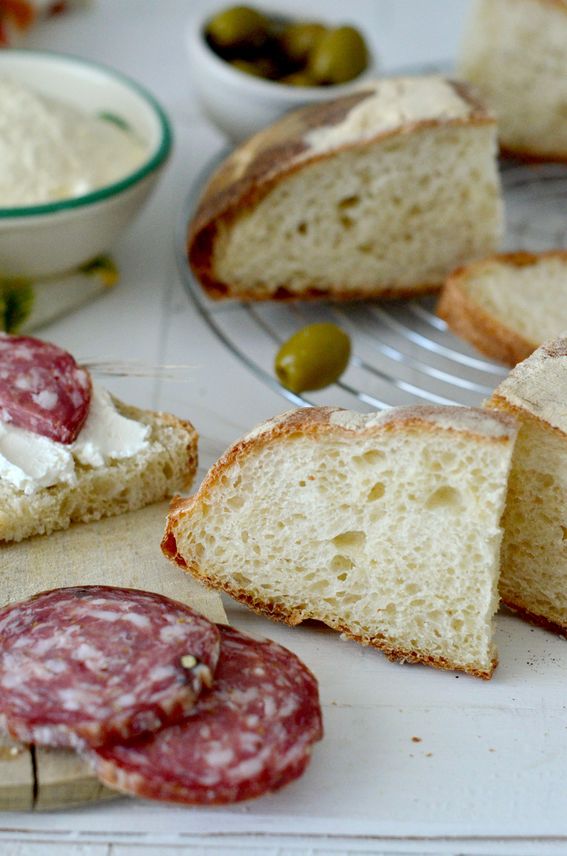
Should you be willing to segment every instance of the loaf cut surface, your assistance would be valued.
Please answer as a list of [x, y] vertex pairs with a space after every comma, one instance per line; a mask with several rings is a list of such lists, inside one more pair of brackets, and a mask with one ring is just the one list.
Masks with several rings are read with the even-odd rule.
[[492, 618], [498, 604], [497, 585], [501, 533], [500, 524], [516, 427], [512, 420], [465, 408], [409, 407], [366, 416], [333, 408], [315, 408], [288, 413], [259, 427], [229, 450], [210, 471], [195, 497], [173, 504], [162, 546], [166, 555], [203, 582], [224, 590], [259, 612], [294, 625], [308, 618], [318, 619], [352, 639], [380, 648], [392, 659], [460, 669], [488, 679], [497, 661], [492, 639]]
[[91, 467], [76, 462], [77, 484], [59, 484], [40, 489], [30, 495], [25, 494], [5, 480], [0, 480], [0, 541], [19, 541], [28, 537], [67, 528], [73, 522], [87, 522], [133, 510], [167, 498], [189, 487], [197, 469], [197, 433], [191, 424], [168, 414], [142, 410], [113, 400], [120, 415], [150, 426], [149, 445], [134, 456], [112, 461], [102, 467]]
[[470, 21], [464, 37], [458, 75], [473, 84], [497, 115], [499, 135], [503, 148], [518, 155], [531, 158], [567, 161], [567, 0], [475, 0]]
[[502, 600], [526, 619], [567, 637], [567, 337], [561, 337], [537, 349], [528, 359], [517, 365], [495, 391], [488, 402], [488, 406], [515, 417], [521, 425], [513, 458], [506, 509], [503, 519], [505, 533], [503, 538], [500, 589]]
[[437, 312], [447, 323], [451, 330], [468, 341], [489, 357], [513, 365], [527, 358], [536, 348], [567, 330], [567, 251], [558, 250], [539, 253], [522, 252], [497, 255], [460, 268], [449, 277], [440, 297]]
[[241, 145], [220, 167], [205, 189], [190, 227], [188, 254], [194, 273], [212, 298], [231, 297], [250, 300], [331, 298], [337, 300], [405, 297], [438, 289], [455, 266], [495, 251], [503, 231], [500, 188], [496, 165], [496, 132], [494, 119], [463, 85], [438, 77], [384, 79], [343, 98], [295, 111]]

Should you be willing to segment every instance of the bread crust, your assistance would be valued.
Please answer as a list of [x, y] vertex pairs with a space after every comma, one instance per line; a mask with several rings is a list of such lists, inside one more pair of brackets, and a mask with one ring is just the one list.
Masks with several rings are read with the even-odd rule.
[[567, 250], [550, 250], [538, 253], [522, 251], [497, 254], [458, 268], [449, 277], [443, 289], [436, 310], [437, 315], [447, 323], [452, 332], [469, 342], [482, 353], [495, 360], [514, 366], [528, 357], [537, 349], [540, 343], [529, 340], [493, 316], [482, 307], [468, 294], [466, 286], [468, 279], [494, 263], [520, 268], [531, 266], [550, 258], [557, 258], [567, 266]]
[[[317, 436], [340, 433], [358, 436], [413, 427], [423, 430], [438, 430], [438, 424], [431, 418], [442, 413], [458, 419], [463, 417], [464, 408], [454, 407], [417, 406], [398, 409], [394, 417], [363, 430], [348, 428], [331, 423], [332, 414], [348, 412], [340, 408], [316, 407], [287, 412], [265, 423], [230, 447], [209, 471], [196, 494], [186, 500], [176, 496], [172, 501], [161, 546], [166, 557], [209, 587], [222, 590], [257, 613], [293, 626], [314, 617], [305, 611], [286, 607], [273, 601], [255, 598], [243, 589], [220, 581], [209, 575], [194, 562], [187, 562], [178, 549], [176, 534], [178, 522], [191, 515], [193, 508], [208, 497], [221, 481], [224, 471], [256, 448], [267, 446], [283, 438], [298, 434]], [[338, 621], [324, 623], [347, 638], [379, 649], [394, 661], [425, 664], [448, 670], [461, 670], [480, 678], [490, 679], [498, 659], [493, 657], [491, 669], [467, 668], [450, 661], [410, 650], [400, 650], [382, 636], [366, 637], [358, 635], [345, 625]], [[462, 429], [466, 433], [489, 442], [508, 442], [510, 437], [516, 433], [516, 421], [511, 417], [498, 413], [502, 434], [491, 436], [480, 430], [468, 427]], [[467, 411], [477, 413], [480, 420], [485, 411]], [[446, 431], [462, 430], [445, 426]]]
[[521, 602], [508, 596], [502, 595], [500, 600], [505, 606], [516, 614], [522, 619], [528, 623], [542, 628], [557, 635], [567, 638], [567, 626], [550, 620], [539, 614], [532, 612]]
[[[306, 166], [329, 159], [344, 151], [370, 147], [389, 138], [448, 125], [495, 125], [495, 119], [478, 100], [469, 86], [461, 81], [446, 80], [468, 109], [467, 116], [409, 121], [361, 140], [334, 147], [324, 152], [312, 152], [304, 136], [316, 128], [331, 128], [344, 120], [352, 109], [374, 94], [374, 89], [363, 89], [337, 99], [308, 106], [288, 114], [274, 124], [255, 135], [235, 150], [215, 172], [203, 191], [195, 214], [189, 226], [187, 247], [189, 264], [205, 292], [213, 299], [224, 299], [232, 296], [230, 284], [218, 280], [213, 267], [213, 250], [216, 236], [220, 228], [228, 226], [244, 211], [253, 207], [279, 183]], [[340, 285], [320, 293], [314, 289], [301, 294], [301, 299], [359, 300], [378, 296], [386, 298], [401, 298], [439, 290], [442, 283], [423, 283], [415, 289], [397, 289], [392, 284], [379, 291], [374, 285], [371, 291], [346, 292]], [[247, 300], [268, 299], [297, 300], [299, 296], [282, 287], [274, 296], [259, 296], [253, 292], [239, 292], [238, 297]]]

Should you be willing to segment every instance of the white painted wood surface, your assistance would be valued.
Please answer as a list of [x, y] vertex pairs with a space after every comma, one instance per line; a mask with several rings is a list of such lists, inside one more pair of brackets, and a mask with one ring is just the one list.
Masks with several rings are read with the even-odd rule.
[[[527, 856], [567, 853], [567, 819], [564, 774], [567, 764], [567, 644], [504, 613], [497, 622], [501, 665], [491, 683], [422, 668], [392, 665], [377, 652], [366, 650], [314, 626], [292, 629], [263, 620], [226, 600], [227, 611], [235, 626], [274, 638], [298, 653], [319, 676], [327, 735], [315, 751], [312, 765], [303, 779], [274, 796], [231, 809], [192, 810], [126, 799], [76, 811], [0, 814], [0, 853], [14, 855], [130, 856], [135, 853], [276, 854], [493, 854]], [[225, 353], [195, 312], [181, 289], [172, 254], [172, 235], [178, 213], [192, 179], [224, 141], [200, 116], [193, 97], [183, 44], [183, 25], [193, 0], [97, 0], [90, 10], [54, 20], [32, 36], [30, 46], [61, 50], [106, 62], [137, 78], [155, 92], [173, 118], [176, 137], [175, 152], [159, 191], [131, 231], [114, 250], [124, 278], [115, 292], [44, 331], [79, 357], [105, 357], [191, 364], [186, 383], [118, 379], [107, 385], [117, 394], [143, 407], [158, 406], [192, 419], [202, 435], [201, 460], [208, 466], [230, 441], [258, 421], [282, 410], [285, 403]], [[384, 68], [449, 58], [455, 53], [467, 1], [458, 0], [314, 0], [296, 1], [297, 8], [325, 7], [372, 20]]]

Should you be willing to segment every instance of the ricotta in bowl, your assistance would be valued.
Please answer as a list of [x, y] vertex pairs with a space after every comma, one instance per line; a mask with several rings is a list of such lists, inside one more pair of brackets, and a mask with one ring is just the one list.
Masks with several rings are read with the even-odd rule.
[[115, 182], [138, 169], [148, 157], [148, 146], [124, 125], [112, 116], [90, 115], [69, 104], [41, 94], [17, 80], [0, 76], [0, 206], [5, 208], [43, 204], [82, 196]]

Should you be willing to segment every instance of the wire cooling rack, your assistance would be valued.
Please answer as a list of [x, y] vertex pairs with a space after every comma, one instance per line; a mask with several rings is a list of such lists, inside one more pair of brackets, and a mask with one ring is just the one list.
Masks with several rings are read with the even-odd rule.
[[[339, 304], [215, 302], [207, 298], [188, 267], [186, 259], [187, 224], [195, 209], [202, 185], [217, 164], [218, 158], [203, 174], [192, 189], [181, 216], [176, 235], [176, 253], [183, 282], [191, 299], [222, 344], [259, 378], [295, 406], [336, 405], [365, 412], [397, 405], [421, 403], [479, 405], [509, 371], [506, 367], [488, 360], [448, 331], [446, 324], [434, 314], [435, 298], [393, 303], [377, 302]], [[567, 167], [558, 164], [528, 165], [505, 161], [501, 166], [506, 212], [507, 231], [504, 250], [540, 250], [567, 247]], [[348, 368], [339, 382], [321, 391], [303, 397], [283, 388], [273, 374], [273, 361], [280, 344], [298, 329], [313, 322], [328, 320], [338, 323], [351, 337], [353, 355]]]

